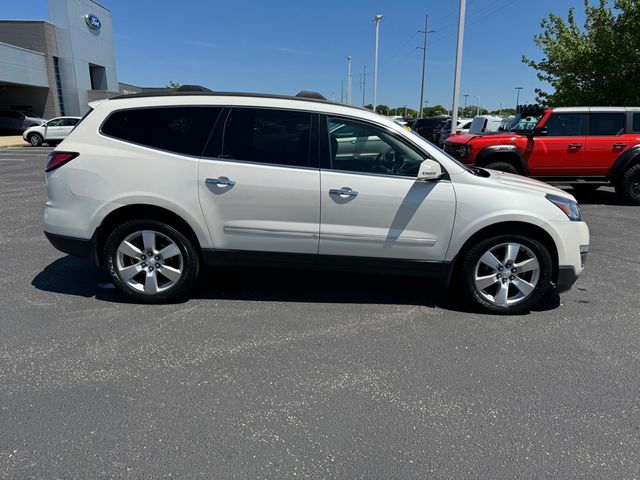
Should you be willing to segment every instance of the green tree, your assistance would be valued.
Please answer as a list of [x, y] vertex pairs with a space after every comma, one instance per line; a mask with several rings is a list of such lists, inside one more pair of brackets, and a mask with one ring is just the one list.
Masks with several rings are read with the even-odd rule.
[[539, 62], [523, 56], [522, 61], [538, 71], [539, 80], [546, 82], [553, 88], [553, 93], [536, 89], [538, 103], [551, 106], [585, 106], [590, 105], [619, 106], [640, 104], [640, 90], [637, 85], [640, 73], [640, 2], [636, 0], [599, 0], [593, 5], [590, 0], [584, 0], [586, 18], [583, 28], [576, 22], [574, 8], [569, 9], [567, 20], [553, 14], [541, 22], [542, 32], [534, 37], [534, 41], [544, 55]]
[[447, 115], [448, 113], [448, 109], [443, 106], [439, 104], [437, 105], [423, 108], [422, 113], [422, 117], [434, 116], [439, 115]]
[[176, 92], [181, 85], [180, 83], [172, 81], [169, 81], [169, 84], [165, 87], [169, 90], [173, 92]]

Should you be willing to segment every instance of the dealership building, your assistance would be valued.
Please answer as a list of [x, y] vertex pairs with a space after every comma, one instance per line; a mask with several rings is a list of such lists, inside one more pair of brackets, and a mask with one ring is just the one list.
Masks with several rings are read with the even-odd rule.
[[[0, 110], [19, 110], [46, 118], [64, 115], [81, 115], [87, 111], [89, 102], [119, 94], [122, 89], [117, 80], [113, 40], [111, 11], [93, 0], [48, 0], [49, 10], [49, 20], [0, 20]], [[127, 92], [135, 93], [137, 87], [130, 86]]]

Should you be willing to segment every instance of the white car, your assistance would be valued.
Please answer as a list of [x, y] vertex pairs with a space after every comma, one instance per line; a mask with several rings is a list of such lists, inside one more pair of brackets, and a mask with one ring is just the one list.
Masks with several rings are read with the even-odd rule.
[[[50, 155], [45, 172], [48, 192], [43, 227], [50, 242], [62, 252], [83, 256], [107, 269], [116, 287], [135, 301], [157, 303], [186, 296], [206, 266], [257, 264], [314, 267], [430, 277], [459, 289], [462, 297], [488, 312], [516, 313], [532, 308], [554, 284], [560, 292], [571, 287], [583, 270], [590, 234], [572, 195], [529, 178], [464, 166], [417, 135], [407, 131], [393, 121], [364, 109], [301, 97], [214, 93], [195, 95], [127, 95], [91, 104], [94, 109]], [[386, 146], [374, 156], [348, 149], [333, 133], [351, 129], [351, 137]], [[338, 275], [335, 284], [357, 289], [348, 275]]]
[[31, 127], [23, 132], [23, 139], [28, 142], [33, 146], [41, 146], [43, 143], [54, 144], [58, 143], [68, 136], [71, 131], [80, 120], [81, 117], [69, 116], [59, 117], [44, 122], [40, 125]]

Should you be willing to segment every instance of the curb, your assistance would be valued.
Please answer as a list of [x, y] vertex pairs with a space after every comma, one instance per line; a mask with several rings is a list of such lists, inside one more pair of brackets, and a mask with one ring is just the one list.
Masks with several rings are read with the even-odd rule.
[[20, 144], [0, 145], [0, 149], [7, 148], [22, 147], [26, 147], [27, 145], [26, 143], [22, 143]]

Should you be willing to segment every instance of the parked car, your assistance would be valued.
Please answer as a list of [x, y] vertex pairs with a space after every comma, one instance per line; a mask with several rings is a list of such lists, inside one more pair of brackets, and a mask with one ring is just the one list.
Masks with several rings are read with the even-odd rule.
[[451, 123], [451, 118], [443, 120], [438, 124], [437, 124], [433, 131], [432, 135], [432, 139], [431, 141], [434, 145], [438, 145], [442, 129], [444, 128]]
[[[472, 119], [457, 119], [457, 126], [453, 134], [464, 134], [468, 133], [472, 123]], [[451, 119], [447, 124], [446, 123], [440, 131], [440, 133], [438, 141], [438, 145], [442, 148], [446, 139], [452, 135], [451, 128]]]
[[507, 123], [506, 119], [500, 116], [482, 115], [474, 117], [468, 132], [462, 132], [475, 135], [486, 133], [497, 132], [504, 128]]
[[445, 147], [446, 151], [465, 163], [530, 176], [554, 184], [570, 185], [577, 190], [592, 191], [603, 185], [613, 185], [620, 197], [632, 204], [640, 205], [640, 108], [610, 107], [570, 107], [542, 110], [538, 115], [528, 112], [515, 118], [508, 131], [501, 135], [461, 136], [451, 137]]
[[27, 129], [33, 126], [41, 125], [44, 121], [44, 119], [35, 116], [29, 115], [23, 112], [11, 110], [6, 110], [4, 111], [0, 111], [0, 131], [6, 131], [16, 133], [23, 133]]
[[[170, 301], [186, 296], [206, 266], [272, 265], [327, 268], [430, 277], [457, 288], [461, 296], [488, 312], [509, 313], [524, 311], [536, 304], [553, 284], [561, 291], [569, 289], [583, 270], [590, 235], [574, 198], [568, 193], [524, 177], [464, 166], [413, 132], [408, 132], [391, 120], [364, 109], [303, 97], [211, 93], [196, 95], [128, 95], [90, 104], [93, 109], [50, 155], [46, 167], [47, 199], [44, 218], [44, 232], [53, 245], [65, 253], [82, 256], [107, 269], [116, 288], [135, 301], [151, 303]], [[359, 137], [379, 146], [369, 154], [352, 148]], [[349, 281], [344, 288], [356, 288], [353, 276]]]
[[58, 117], [45, 122], [40, 125], [31, 127], [23, 132], [23, 139], [28, 142], [33, 146], [40, 146], [44, 143], [52, 145], [60, 142], [67, 136], [79, 121], [81, 117], [75, 117], [69, 116], [67, 117]]
[[445, 115], [440, 115], [438, 116], [421, 118], [417, 119], [412, 128], [419, 134], [424, 138], [429, 141], [433, 141], [433, 131], [435, 127], [443, 121], [451, 117]]

